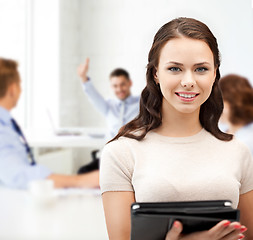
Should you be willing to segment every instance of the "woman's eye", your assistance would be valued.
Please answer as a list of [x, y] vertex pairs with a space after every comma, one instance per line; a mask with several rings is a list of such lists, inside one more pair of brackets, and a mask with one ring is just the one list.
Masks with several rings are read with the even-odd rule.
[[196, 69], [196, 72], [204, 72], [208, 70], [208, 69], [204, 67], [200, 67]]
[[176, 72], [180, 72], [182, 70], [180, 68], [176, 67], [172, 67], [168, 69], [169, 71]]

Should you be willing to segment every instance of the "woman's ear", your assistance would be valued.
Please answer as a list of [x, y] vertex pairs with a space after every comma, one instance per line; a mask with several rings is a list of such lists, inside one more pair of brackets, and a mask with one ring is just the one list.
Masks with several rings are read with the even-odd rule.
[[213, 84], [215, 82], [216, 78], [217, 67], [215, 67], [214, 71], [214, 75]]
[[154, 79], [157, 86], [159, 84], [159, 80], [157, 68], [155, 68], [154, 73]]

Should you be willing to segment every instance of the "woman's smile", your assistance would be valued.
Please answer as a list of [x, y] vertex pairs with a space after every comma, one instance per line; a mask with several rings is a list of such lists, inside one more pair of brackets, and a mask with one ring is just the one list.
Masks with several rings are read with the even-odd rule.
[[198, 97], [199, 93], [191, 92], [177, 92], [175, 93], [179, 98], [179, 99], [185, 102], [191, 102], [193, 101]]

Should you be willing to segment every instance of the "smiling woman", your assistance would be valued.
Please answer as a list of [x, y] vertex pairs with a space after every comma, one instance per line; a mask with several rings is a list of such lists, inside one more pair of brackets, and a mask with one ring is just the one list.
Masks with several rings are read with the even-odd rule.
[[241, 222], [230, 222], [225, 219], [207, 231], [196, 232], [189, 235], [180, 235], [183, 228], [181, 223], [176, 221], [168, 233], [166, 239], [171, 240], [181, 239], [212, 240], [239, 239], [245, 237], [242, 233], [247, 230], [244, 224], [249, 228], [247, 237], [252, 240], [253, 232], [253, 160], [247, 148], [234, 139], [232, 135], [221, 132], [218, 127], [218, 123], [223, 107], [222, 97], [218, 85], [220, 77], [219, 67], [220, 63], [218, 46], [215, 38], [207, 26], [201, 22], [190, 18], [177, 18], [162, 26], [155, 36], [149, 55], [146, 75], [147, 84], [142, 93], [141, 97], [139, 114], [134, 120], [122, 127], [118, 134], [104, 149], [101, 160], [100, 181], [108, 231], [110, 239], [129, 239], [131, 230], [130, 223], [130, 207], [133, 202], [160, 202], [214, 200], [227, 199], [232, 201], [233, 207], [241, 209]]
[[162, 105], [162, 108], [170, 108], [169, 115], [178, 113], [176, 112], [187, 113], [193, 113], [199, 115], [200, 107], [207, 99], [211, 92], [216, 75], [216, 68], [214, 65], [214, 60], [212, 52], [208, 45], [204, 41], [192, 39], [181, 36], [178, 38], [172, 39], [166, 43], [161, 52], [159, 63], [155, 76], [155, 82], [160, 85], [161, 91], [165, 100]]

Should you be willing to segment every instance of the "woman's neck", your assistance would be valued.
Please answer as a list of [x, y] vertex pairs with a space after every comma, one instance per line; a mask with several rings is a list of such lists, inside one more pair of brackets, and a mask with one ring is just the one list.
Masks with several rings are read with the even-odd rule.
[[156, 132], [162, 135], [172, 137], [185, 137], [194, 135], [201, 131], [202, 127], [199, 120], [199, 109], [198, 109], [194, 112], [188, 113], [184, 113], [180, 112], [173, 108], [169, 109], [163, 109], [165, 107], [162, 107], [162, 123], [155, 131]]

